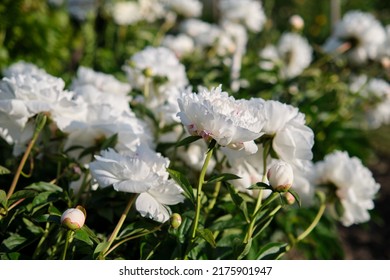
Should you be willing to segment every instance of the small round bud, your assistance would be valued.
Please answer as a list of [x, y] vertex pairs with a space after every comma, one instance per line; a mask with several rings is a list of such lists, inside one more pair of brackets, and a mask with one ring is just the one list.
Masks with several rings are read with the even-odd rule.
[[147, 77], [153, 77], [153, 71], [152, 69], [148, 67], [149, 68], [145, 68], [143, 71], [144, 76]]
[[279, 161], [273, 165], [268, 171], [267, 173], [267, 177], [272, 188], [276, 191], [281, 192], [285, 192], [289, 190], [292, 185], [293, 181], [293, 170], [291, 166], [287, 163], [283, 161]]
[[182, 220], [182, 219], [180, 215], [181, 214], [175, 213], [171, 215], [170, 220], [170, 224], [172, 227], [172, 228], [176, 229], [181, 226]]
[[86, 212], [84, 208], [80, 206], [75, 207], [77, 208], [70, 208], [68, 209], [62, 214], [61, 219], [61, 224], [69, 229], [74, 230], [80, 229], [84, 224], [86, 217]]
[[295, 197], [289, 192], [285, 192], [283, 196], [285, 201], [288, 205], [291, 205], [295, 203]]
[[304, 25], [304, 21], [302, 17], [298, 15], [294, 15], [290, 17], [289, 22], [291, 26], [294, 30], [299, 31], [303, 29]]

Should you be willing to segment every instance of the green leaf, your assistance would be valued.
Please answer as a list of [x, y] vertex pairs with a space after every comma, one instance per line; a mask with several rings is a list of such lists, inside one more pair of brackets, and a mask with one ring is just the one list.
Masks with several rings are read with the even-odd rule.
[[0, 175], [4, 175], [12, 173], [11, 172], [11, 171], [5, 167], [0, 165]]
[[96, 235], [88, 226], [84, 224], [84, 226], [79, 230], [82, 230], [88, 234], [89, 238], [93, 240], [96, 244], [100, 243], [100, 241], [98, 237]]
[[244, 199], [239, 195], [237, 190], [230, 184], [226, 182], [225, 183], [225, 184], [235, 205], [241, 210], [240, 212], [242, 213], [246, 221], [249, 223], [250, 221], [247, 208], [247, 205]]
[[[23, 247], [28, 240], [27, 238], [18, 234], [12, 234], [6, 239], [5, 239], [1, 245], [1, 246], [6, 248], [5, 252], [10, 252], [18, 249], [19, 248]], [[5, 250], [2, 248], [2, 252], [3, 251]]]
[[11, 252], [9, 253], [0, 253], [0, 260], [17, 260], [19, 259], [21, 254], [18, 252]]
[[116, 133], [109, 137], [110, 138], [105, 139], [100, 148], [102, 149], [100, 150], [104, 150], [110, 148], [114, 148], [116, 145], [118, 141], [118, 134]]
[[38, 235], [43, 233], [45, 231], [42, 228], [36, 225], [32, 222], [26, 218], [23, 218], [23, 221], [27, 227], [26, 227], [29, 231], [35, 235]]
[[92, 246], [93, 244], [92, 240], [89, 237], [88, 233], [81, 228], [81, 229], [75, 231], [75, 233], [74, 238], [75, 238], [84, 242], [87, 243], [87, 244]]
[[52, 192], [62, 192], [63, 190], [62, 188], [54, 184], [53, 184], [46, 182], [37, 182], [39, 183], [34, 183], [26, 187], [25, 188], [25, 189], [30, 190], [34, 190], [40, 192], [45, 192], [43, 191]]
[[271, 189], [272, 191], [272, 187], [267, 184], [263, 182], [258, 182], [254, 184], [247, 188], [250, 189]]
[[251, 248], [252, 244], [252, 238], [250, 238], [248, 242], [249, 243], [244, 244], [240, 244], [236, 249], [235, 247], [236, 255], [238, 255], [237, 258], [239, 260], [243, 259], [249, 252]]
[[211, 176], [207, 182], [208, 183], [215, 183], [221, 181], [226, 181], [240, 179], [242, 178], [234, 174], [228, 173], [221, 173], [223, 174], [215, 175]]
[[274, 260], [278, 259], [286, 252], [286, 248], [288, 245], [287, 243], [279, 242], [271, 242], [262, 247], [259, 251], [256, 259], [260, 260], [261, 259], [270, 260]]
[[4, 190], [0, 190], [0, 205], [1, 205], [5, 208], [7, 208], [7, 196], [5, 191]]
[[201, 136], [188, 136], [177, 143], [176, 146], [177, 147], [189, 145], [189, 144], [198, 140], [202, 138]]
[[109, 242], [101, 242], [103, 243], [99, 243], [96, 247], [93, 254], [93, 258], [96, 259], [101, 252], [107, 247], [108, 243]]
[[29, 198], [31, 197], [35, 197], [37, 194], [37, 192], [33, 190], [22, 190], [15, 192], [10, 198], [8, 202], [9, 204], [9, 205], [16, 201], [23, 199]]
[[197, 231], [197, 235], [202, 238], [206, 241], [214, 248], [216, 247], [216, 242], [213, 234], [209, 229], [205, 229], [206, 228], [202, 229], [198, 229]]
[[187, 178], [183, 174], [178, 171], [171, 169], [167, 169], [167, 170], [170, 175], [180, 186], [183, 190], [184, 191], [184, 195], [194, 204], [195, 204], [195, 197], [193, 192], [193, 188]]
[[293, 198], [294, 197], [296, 202], [297, 202], [299, 207], [301, 207], [301, 201], [298, 193], [290, 188], [288, 191], [292, 196], [293, 194]]

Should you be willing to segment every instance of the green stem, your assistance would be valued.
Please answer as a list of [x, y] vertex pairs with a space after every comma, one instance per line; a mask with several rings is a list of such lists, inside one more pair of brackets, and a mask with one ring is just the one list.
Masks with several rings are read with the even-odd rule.
[[197, 198], [196, 205], [194, 222], [193, 224], [191, 236], [192, 240], [194, 240], [195, 239], [199, 221], [201, 204], [202, 191], [202, 187], [205, 181], [206, 180], [204, 180], [207, 169], [208, 166], [213, 153], [214, 148], [211, 148], [208, 152], [204, 163], [200, 174], [197, 189]]
[[165, 224], [160, 224], [160, 225], [153, 229], [153, 230], [138, 234], [139, 235], [130, 236], [120, 241], [113, 246], [112, 245], [111, 249], [106, 252], [103, 256], [103, 258], [106, 258], [108, 254], [109, 254], [122, 244], [134, 239], [150, 234], [157, 231], [161, 229], [161, 227]]
[[66, 258], [66, 256], [70, 241], [71, 237], [73, 233], [73, 231], [72, 230], [68, 230], [67, 233], [65, 244], [62, 256], [62, 258], [60, 259], [65, 260]]
[[105, 249], [100, 253], [100, 257], [103, 258], [104, 258], [104, 256], [108, 254], [109, 253], [107, 253], [118, 234], [127, 216], [129, 211], [134, 203], [136, 198], [137, 198], [137, 195], [133, 195], [129, 200], [124, 211], [123, 212], [114, 230], [110, 236], [108, 243]]
[[215, 184], [215, 188], [213, 193], [209, 204], [206, 210], [207, 210], [207, 214], [208, 213], [213, 209], [217, 199], [219, 193], [221, 188], [221, 181], [219, 181]]
[[292, 240], [290, 244], [286, 247], [286, 249], [285, 253], [292, 249], [293, 246], [307, 237], [313, 230], [316, 227], [324, 213], [326, 209], [326, 201], [325, 196], [323, 193], [319, 192], [316, 194], [319, 196], [321, 204], [315, 217], [312, 222], [307, 228], [306, 230], [299, 235], [296, 239], [292, 238]]
[[308, 236], [317, 225], [321, 218], [326, 208], [326, 204], [324, 202], [320, 207], [316, 216], [308, 228], [296, 238], [296, 242], [300, 242], [301, 241]]
[[46, 122], [47, 117], [43, 114], [39, 114], [36, 119], [36, 127], [32, 138], [29, 143], [25, 152], [20, 162], [7, 195], [7, 200], [11, 197], [14, 192], [20, 176], [26, 162], [35, 143], [39, 136], [40, 132], [45, 124]]
[[[251, 218], [246, 235], [244, 239], [244, 243], [247, 244], [252, 237], [255, 225], [257, 215], [262, 206], [263, 189], [260, 189], [258, 195], [255, 207], [252, 215]], [[263, 155], [263, 174], [262, 181], [264, 184], [266, 180], [267, 166], [267, 158], [270, 151], [271, 143], [272, 142], [268, 141], [264, 144]]]
[[33, 254], [32, 259], [36, 259], [37, 257], [40, 253], [42, 244], [43, 244], [49, 234], [50, 230], [50, 223], [48, 222], [46, 222], [45, 230], [35, 250]]

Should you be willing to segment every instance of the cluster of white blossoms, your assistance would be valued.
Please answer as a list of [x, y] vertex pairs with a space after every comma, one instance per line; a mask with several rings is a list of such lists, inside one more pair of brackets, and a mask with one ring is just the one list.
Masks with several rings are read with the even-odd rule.
[[370, 60], [378, 60], [381, 47], [385, 44], [386, 37], [386, 33], [384, 28], [379, 21], [377, 21], [373, 15], [369, 13], [358, 11], [350, 11], [345, 14], [340, 22], [336, 26], [332, 35], [325, 43], [323, 47], [324, 51], [329, 53], [337, 51], [340, 52], [346, 52], [346, 54], [351, 63], [358, 64], [362, 64]]
[[335, 192], [343, 207], [343, 212], [340, 220], [344, 226], [366, 222], [370, 219], [370, 215], [368, 211], [374, 208], [373, 200], [379, 189], [380, 185], [376, 183], [370, 170], [363, 166], [361, 160], [355, 157], [350, 157], [347, 152], [336, 151], [325, 156], [324, 160], [316, 163], [315, 166], [315, 178], [314, 180], [316, 184], [333, 184], [336, 188]]
[[383, 125], [390, 124], [390, 84], [386, 81], [382, 79], [377, 78], [373, 78], [369, 79], [366, 75], [361, 75], [354, 78], [350, 85], [350, 89], [353, 93], [357, 93], [362, 97], [368, 100], [370, 105], [367, 109], [367, 121], [369, 128], [374, 129], [378, 128]]
[[291, 79], [301, 74], [303, 70], [307, 68], [311, 64], [313, 51], [307, 40], [297, 33], [284, 33], [276, 46], [272, 45], [267, 46], [258, 53], [261, 59], [259, 64], [261, 68], [268, 71], [273, 70], [277, 71], [280, 78], [283, 79]]

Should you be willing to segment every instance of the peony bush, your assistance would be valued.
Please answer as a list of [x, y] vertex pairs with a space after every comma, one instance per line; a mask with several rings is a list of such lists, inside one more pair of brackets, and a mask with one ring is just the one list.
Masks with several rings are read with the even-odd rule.
[[[297, 255], [309, 259], [339, 259], [344, 257], [338, 228], [368, 223], [381, 189], [369, 167], [370, 160], [378, 156], [370, 141], [370, 133], [390, 124], [390, 75], [390, 31], [373, 12], [348, 9], [323, 38], [315, 38], [306, 27], [304, 16], [292, 12], [283, 20], [289, 25], [283, 29], [278, 27], [272, 5], [255, 0], [185, 1], [164, 0], [104, 1], [19, 1], [0, 4], [9, 6], [11, 11], [0, 30], [4, 43], [0, 50], [2, 77], [0, 83], [0, 259], [289, 259]], [[31, 22], [32, 48], [25, 54], [19, 53], [27, 41], [18, 36]]]

